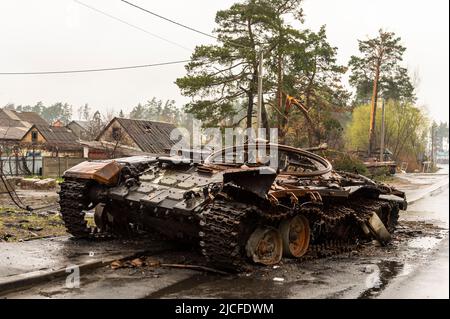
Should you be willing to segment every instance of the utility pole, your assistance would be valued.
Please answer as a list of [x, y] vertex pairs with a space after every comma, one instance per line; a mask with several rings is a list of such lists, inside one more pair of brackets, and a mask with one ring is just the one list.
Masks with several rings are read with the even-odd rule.
[[433, 167], [434, 167], [435, 159], [435, 124], [434, 121], [431, 127], [431, 154], [430, 158], [432, 166]]
[[385, 145], [384, 147], [385, 131], [385, 100], [386, 99], [382, 98], [382, 110], [381, 129], [380, 148], [380, 160], [382, 163], [385, 159], [384, 158], [384, 151]]
[[259, 128], [261, 127], [262, 117], [262, 112], [263, 94], [262, 89], [263, 91], [263, 50], [261, 49], [259, 56], [258, 77], [258, 91], [257, 112], [257, 120], [256, 135], [258, 139], [259, 137]]

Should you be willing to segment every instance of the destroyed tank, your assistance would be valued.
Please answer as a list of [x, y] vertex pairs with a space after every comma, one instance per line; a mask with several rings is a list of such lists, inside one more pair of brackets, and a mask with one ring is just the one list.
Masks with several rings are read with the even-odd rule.
[[[93, 238], [105, 236], [126, 236], [157, 232], [170, 239], [178, 240], [198, 248], [210, 264], [223, 269], [238, 270], [253, 262], [265, 265], [276, 265], [282, 257], [295, 258], [305, 258], [309, 255], [326, 255], [330, 253], [344, 251], [353, 245], [363, 241], [375, 239], [385, 245], [390, 239], [398, 220], [400, 210], [406, 210], [405, 193], [357, 174], [334, 171], [328, 161], [315, 153], [283, 145], [266, 144], [265, 152], [254, 154], [252, 146], [247, 144], [214, 152], [203, 162], [197, 163], [188, 157], [161, 157], [140, 156], [100, 161], [86, 161], [66, 171], [59, 195], [62, 218], [69, 233], [78, 238]], [[277, 167], [268, 164], [268, 149], [276, 149]], [[85, 214], [94, 211], [95, 227], [87, 222]]]

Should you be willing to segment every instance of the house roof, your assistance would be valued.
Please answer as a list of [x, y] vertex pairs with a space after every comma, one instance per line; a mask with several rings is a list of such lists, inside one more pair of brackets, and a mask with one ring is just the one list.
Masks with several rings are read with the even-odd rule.
[[106, 131], [113, 122], [116, 121], [120, 124], [142, 151], [154, 154], [163, 154], [174, 145], [176, 141], [171, 141], [170, 136], [171, 132], [177, 129], [175, 125], [170, 123], [145, 120], [128, 119], [115, 117], [103, 130], [99, 137]]
[[0, 126], [0, 140], [7, 140], [11, 141], [15, 140], [16, 141], [20, 141], [27, 132], [29, 128], [24, 127], [4, 126]]
[[74, 120], [70, 122], [67, 126], [71, 125], [73, 123], [81, 127], [82, 129], [87, 130], [88, 130], [90, 121]]
[[9, 127], [29, 127], [32, 125], [27, 122], [22, 121], [15, 113], [17, 113], [15, 111], [0, 109], [0, 126]]
[[74, 133], [69, 129], [65, 127], [51, 127], [47, 125], [34, 125], [28, 130], [27, 134], [31, 129], [35, 128], [39, 131], [46, 141], [45, 145], [53, 147], [57, 147], [62, 150], [65, 149], [79, 149], [83, 147], [78, 143], [78, 139]]
[[89, 147], [89, 151], [91, 152], [93, 150], [98, 150], [102, 152], [106, 152], [107, 150], [112, 151], [110, 150], [115, 149], [115, 154], [120, 154], [120, 156], [129, 156], [146, 155], [147, 153], [125, 145], [119, 145], [117, 146], [112, 143], [107, 143], [99, 141], [80, 141], [81, 145]]
[[0, 140], [5, 141], [5, 140], [12, 141], [18, 141], [24, 136], [31, 124], [21, 121], [19, 117], [15, 113], [14, 111], [0, 109]]
[[16, 112], [17, 116], [23, 121], [29, 122], [30, 124], [43, 125], [48, 125], [48, 123], [38, 114], [34, 112]]
[[34, 112], [19, 112], [12, 110], [0, 109], [0, 140], [21, 140], [23, 137], [34, 124], [41, 125], [48, 125], [47, 122], [36, 113]]
[[49, 125], [41, 116], [34, 112], [18, 112], [14, 110], [0, 109], [0, 125], [3, 126], [27, 127], [30, 127], [35, 124], [40, 125]]

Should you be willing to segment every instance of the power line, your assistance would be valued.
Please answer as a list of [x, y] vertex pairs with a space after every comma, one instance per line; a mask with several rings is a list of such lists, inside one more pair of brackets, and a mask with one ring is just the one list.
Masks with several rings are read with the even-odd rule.
[[145, 29], [128, 22], [122, 19], [105, 12], [82, 2], [77, 0], [72, 0], [75, 2], [87, 8], [97, 12], [103, 15], [122, 23], [141, 31], [159, 39], [166, 42], [181, 48], [190, 52], [192, 52], [192, 49], [186, 47], [180, 44], [173, 41], [160, 36], [149, 31]]
[[123, 2], [129, 5], [139, 9], [157, 17], [177, 25], [187, 29], [194, 32], [198, 33], [211, 38], [218, 40], [218, 38], [217, 37], [207, 33], [201, 31], [183, 24], [168, 18], [162, 16], [158, 14], [132, 3], [125, 0], [120, 0]]
[[0, 75], [34, 75], [57, 74], [83, 73], [95, 72], [112, 71], [132, 69], [147, 68], [152, 67], [170, 65], [190, 62], [193, 60], [178, 60], [180, 61], [175, 61], [156, 63], [152, 64], [136, 65], [132, 66], [114, 67], [105, 68], [91, 69], [72, 70], [50, 71], [25, 72], [0, 72]]
[[[57, 74], [85, 73], [94, 72], [112, 71], [143, 68], [176, 64], [191, 62], [196, 60], [189, 59], [191, 60], [183, 60], [159, 63], [152, 64], [138, 65], [119, 67], [115, 67], [91, 69], [72, 70], [50, 71], [22, 72], [0, 72], [0, 75], [34, 75]], [[142, 28], [132, 24], [126, 21], [111, 15], [103, 11], [86, 4], [78, 0], [73, 0], [77, 3], [120, 22], [167, 42], [187, 50], [191, 51], [191, 49], [185, 47], [173, 41], [164, 38], [150, 32]], [[218, 37], [201, 31], [155, 13], [125, 0], [120, 0], [129, 5], [144, 11], [157, 17], [192, 31], [217, 40], [221, 40]], [[253, 49], [251, 48], [229, 40], [224, 41], [247, 49]]]
[[[123, 2], [131, 6], [150, 14], [164, 20], [184, 28], [202, 35], [221, 41], [219, 38], [213, 35], [199, 30], [181, 23], [169, 18], [165, 17], [161, 15], [144, 8], [125, 0], [120, 0]], [[252, 49], [252, 48], [235, 42], [231, 40], [222, 40], [222, 41], [227, 42], [236, 46], [242, 47], [243, 48]]]

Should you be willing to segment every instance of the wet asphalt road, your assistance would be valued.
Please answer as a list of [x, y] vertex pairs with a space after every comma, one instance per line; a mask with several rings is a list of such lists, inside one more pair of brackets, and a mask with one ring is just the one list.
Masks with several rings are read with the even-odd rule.
[[[322, 259], [301, 262], [287, 259], [278, 267], [255, 267], [252, 272], [238, 275], [222, 276], [185, 269], [179, 269], [160, 267], [125, 268], [113, 270], [108, 266], [85, 273], [81, 272], [79, 289], [67, 287], [66, 278], [56, 280], [18, 292], [7, 294], [6, 298], [449, 298], [449, 284], [448, 273], [449, 269], [448, 246], [449, 209], [448, 204], [449, 190], [447, 186], [414, 203], [401, 215], [399, 228], [389, 246], [381, 248], [372, 243], [362, 250]], [[176, 263], [195, 262], [195, 254], [189, 251], [167, 251], [162, 253], [156, 251], [149, 256], [159, 261]], [[120, 248], [125, 247], [112, 245], [109, 249]], [[3, 263], [0, 261], [0, 274]], [[416, 178], [409, 175], [404, 178]], [[131, 247], [137, 248], [135, 242]]]

